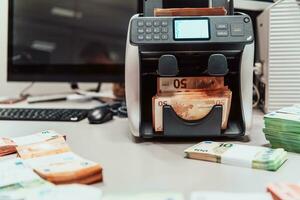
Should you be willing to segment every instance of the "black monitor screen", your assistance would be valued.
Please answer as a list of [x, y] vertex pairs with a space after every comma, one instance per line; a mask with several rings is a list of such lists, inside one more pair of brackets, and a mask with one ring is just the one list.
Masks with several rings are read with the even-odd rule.
[[11, 0], [9, 8], [9, 39], [8, 80], [21, 81], [113, 81], [116, 79], [123, 79], [127, 29], [130, 17], [137, 12], [138, 7], [137, 0], [27, 0]]

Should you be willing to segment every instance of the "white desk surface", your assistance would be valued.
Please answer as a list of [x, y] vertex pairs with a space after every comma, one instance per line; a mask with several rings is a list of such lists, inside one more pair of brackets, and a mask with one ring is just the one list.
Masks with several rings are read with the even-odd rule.
[[[200, 139], [193, 141], [175, 142], [149, 141], [141, 143], [135, 143], [129, 131], [127, 119], [123, 119], [115, 118], [112, 122], [99, 125], [90, 125], [86, 119], [80, 122], [32, 122], [10, 121], [0, 121], [0, 135], [10, 137], [21, 136], [49, 129], [55, 130], [60, 133], [66, 134], [68, 143], [74, 152], [88, 159], [98, 162], [103, 166], [104, 182], [94, 186], [101, 188], [105, 192], [161, 191], [162, 190], [183, 192], [187, 196], [191, 191], [206, 190], [215, 190], [233, 192], [265, 192], [267, 184], [274, 182], [287, 182], [300, 183], [300, 177], [299, 171], [300, 161], [300, 155], [289, 153], [289, 160], [276, 172], [272, 172], [224, 165], [222, 164], [186, 159], [183, 152], [186, 148], [201, 141]], [[245, 144], [254, 145], [262, 145], [267, 144], [262, 132], [263, 121], [262, 120], [262, 113], [256, 110], [254, 113], [253, 127], [250, 133], [250, 142]], [[54, 103], [50, 104], [43, 104], [45, 107], [53, 105], [59, 105], [62, 103]]]

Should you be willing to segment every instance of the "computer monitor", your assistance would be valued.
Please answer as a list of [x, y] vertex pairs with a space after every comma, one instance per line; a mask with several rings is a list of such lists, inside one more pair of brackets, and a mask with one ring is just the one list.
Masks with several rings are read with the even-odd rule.
[[140, 6], [137, 0], [25, 0], [9, 0], [9, 21], [8, 44], [8, 81], [67, 82], [123, 82], [124, 78], [126, 40], [128, 24], [131, 16], [138, 12]]

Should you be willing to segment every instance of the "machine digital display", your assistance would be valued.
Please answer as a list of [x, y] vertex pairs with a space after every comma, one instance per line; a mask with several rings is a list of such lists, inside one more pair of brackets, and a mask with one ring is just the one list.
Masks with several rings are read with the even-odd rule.
[[175, 19], [174, 22], [174, 39], [177, 40], [198, 40], [196, 39], [202, 40], [206, 40], [210, 38], [209, 21], [208, 19]]

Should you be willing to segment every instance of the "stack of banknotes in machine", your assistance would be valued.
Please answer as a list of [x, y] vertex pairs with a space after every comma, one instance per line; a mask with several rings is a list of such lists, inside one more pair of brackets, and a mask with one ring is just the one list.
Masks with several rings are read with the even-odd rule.
[[263, 130], [267, 139], [271, 142], [272, 147], [276, 148], [281, 147], [288, 151], [300, 153], [300, 106], [293, 106], [289, 107], [283, 108], [279, 110], [268, 114], [264, 116], [265, 127]]
[[26, 136], [11, 138], [6, 138], [4, 137], [0, 138], [0, 157], [3, 156], [11, 154], [16, 153], [16, 147], [20, 145], [27, 145], [35, 143], [42, 142], [56, 138], [61, 137], [66, 137], [64, 136], [51, 130], [47, 130], [38, 133]]
[[259, 169], [272, 171], [276, 171], [287, 159], [287, 152], [283, 149], [273, 149], [265, 147], [255, 146], [242, 145], [229, 143], [213, 142], [209, 141], [205, 141], [200, 143], [185, 150], [186, 156], [188, 158], [201, 160], [220, 163], [237, 166]]
[[300, 184], [294, 184], [282, 183], [278, 183], [276, 184], [272, 184], [267, 187], [267, 191], [270, 192], [273, 198], [273, 200], [299, 200], [300, 198]]
[[56, 184], [67, 184], [72, 183], [91, 184], [102, 180], [102, 167], [98, 164], [94, 162], [84, 159], [72, 152], [70, 148], [65, 141], [64, 137], [59, 137], [48, 140], [31, 144], [20, 145], [16, 147], [19, 156], [23, 159], [25, 163], [33, 169], [38, 175], [46, 180]]
[[178, 116], [185, 120], [199, 120], [206, 116], [212, 109], [216, 105], [221, 105], [223, 109], [222, 116], [222, 129], [226, 129], [231, 106], [232, 92], [228, 87], [224, 85], [224, 77], [161, 77], [157, 79], [157, 94], [152, 98], [153, 120], [153, 126], [156, 132], [163, 132], [163, 109], [164, 105], [170, 105], [174, 110]]

